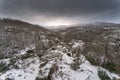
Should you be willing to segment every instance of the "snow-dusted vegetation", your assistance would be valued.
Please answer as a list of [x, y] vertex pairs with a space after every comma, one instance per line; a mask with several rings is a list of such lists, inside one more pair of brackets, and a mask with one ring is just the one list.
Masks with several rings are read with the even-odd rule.
[[[21, 21], [6, 19], [2, 19], [4, 20], [0, 20], [0, 80], [119, 80], [120, 78], [120, 48], [119, 50], [120, 45], [119, 34], [120, 34], [119, 30], [120, 28], [118, 27], [113, 28], [115, 25], [110, 24], [108, 25], [103, 26], [103, 25], [88, 26], [80, 27], [80, 26], [63, 30], [52, 31], [41, 27], [36, 25], [29, 24]], [[115, 26], [120, 26], [119, 24]]]

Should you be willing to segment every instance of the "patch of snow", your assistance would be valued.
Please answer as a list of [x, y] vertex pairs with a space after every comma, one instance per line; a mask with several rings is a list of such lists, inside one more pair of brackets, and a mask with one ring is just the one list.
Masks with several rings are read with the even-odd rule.
[[22, 55], [27, 54], [25, 53], [29, 50], [32, 50], [36, 48], [34, 47], [36, 46], [32, 45], [28, 47], [27, 47], [24, 49], [20, 51], [20, 55]]
[[78, 41], [74, 40], [72, 41], [73, 45], [72, 47], [73, 49], [79, 47], [81, 49], [83, 49], [83, 45], [86, 44], [81, 40], [76, 40]]
[[63, 54], [62, 60], [63, 58], [64, 63], [71, 64], [73, 62], [73, 58], [68, 56], [67, 54]]
[[114, 73], [111, 73], [112, 77], [114, 77], [118, 79], [120, 79], [120, 76]]
[[38, 76], [39, 70], [39, 60], [36, 56], [36, 58], [32, 58], [31, 62], [32, 61], [34, 61], [34, 63], [30, 63], [29, 67], [28, 65], [27, 68], [23, 69], [12, 69], [1, 75], [0, 78], [4, 80], [7, 78], [10, 78], [16, 80], [36, 80], [34, 79]]
[[72, 70], [70, 66], [71, 65], [65, 64], [60, 64], [58, 65], [60, 68], [58, 72], [56, 73], [58, 74], [53, 75], [54, 79], [57, 80], [88, 80], [86, 79], [91, 80], [100, 80], [97, 74], [97, 68], [96, 68], [87, 62], [84, 64], [83, 64], [80, 66], [80, 70], [78, 71]]
[[9, 64], [9, 62], [10, 58], [6, 59], [2, 59], [1, 58], [0, 63], [4, 63]]

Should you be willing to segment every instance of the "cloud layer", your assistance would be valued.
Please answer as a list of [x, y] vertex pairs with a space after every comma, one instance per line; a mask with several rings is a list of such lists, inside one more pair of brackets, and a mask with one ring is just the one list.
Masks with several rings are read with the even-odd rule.
[[99, 20], [108, 20], [112, 18], [112, 19], [117, 20], [119, 20], [115, 18], [118, 18], [120, 11], [120, 1], [118, 0], [0, 0], [0, 15], [3, 15], [18, 18], [29, 20], [30, 19], [35, 19], [36, 16], [42, 17], [43, 18], [44, 16], [48, 18], [50, 18], [46, 21], [53, 20], [59, 18], [66, 18], [71, 19], [71, 18], [75, 19], [75, 21], [83, 19], [89, 20], [89, 19], [94, 21]]

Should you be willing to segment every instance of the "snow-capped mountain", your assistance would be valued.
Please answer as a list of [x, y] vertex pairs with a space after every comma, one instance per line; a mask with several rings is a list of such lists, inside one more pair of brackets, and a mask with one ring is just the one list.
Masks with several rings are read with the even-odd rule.
[[[120, 55], [120, 54], [116, 52], [112, 52], [115, 54], [108, 54], [104, 53], [105, 52], [104, 47], [103, 42], [100, 42], [100, 40], [106, 38], [108, 35], [113, 36], [116, 38], [115, 33], [117, 30], [119, 33], [118, 27], [115, 28], [118, 28], [111, 31], [111, 28], [102, 27], [103, 32], [100, 33], [101, 27], [100, 29], [94, 28], [89, 28], [85, 29], [81, 27], [77, 27], [65, 29], [66, 30], [57, 31], [57, 32], [46, 29], [37, 25], [34, 25], [20, 21], [16, 20], [4, 19], [0, 21], [0, 80], [118, 80], [120, 79], [120, 75], [119, 70], [120, 70], [119, 63], [119, 58], [116, 57]], [[112, 51], [111, 46], [116, 48], [115, 43], [113, 43], [110, 39], [109, 43], [104, 43], [106, 45], [108, 45]], [[110, 62], [110, 59], [115, 59], [111, 61], [116, 61], [116, 65], [106, 65], [107, 62]], [[105, 50], [107, 48], [108, 53], [109, 53], [108, 47], [106, 46], [105, 46]], [[94, 34], [94, 36], [90, 37], [88, 37], [92, 34]], [[107, 33], [112, 33], [113, 34], [109, 34]], [[113, 69], [115, 70], [111, 70], [111, 68]], [[96, 39], [92, 38], [95, 37]], [[102, 45], [102, 50], [101, 48]]]

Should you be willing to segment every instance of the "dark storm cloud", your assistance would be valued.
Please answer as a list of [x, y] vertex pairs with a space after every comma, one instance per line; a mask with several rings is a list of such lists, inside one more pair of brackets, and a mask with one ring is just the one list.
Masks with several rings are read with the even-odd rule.
[[66, 15], [70, 15], [68, 14], [72, 15], [76, 14], [80, 15], [85, 14], [91, 14], [103, 12], [109, 10], [113, 10], [119, 8], [120, 6], [119, 7], [120, 3], [119, 0], [2, 0], [2, 3], [0, 7], [0, 12], [2, 11], [3, 13], [8, 14], [25, 14], [25, 12], [29, 12], [29, 10], [32, 14], [32, 12], [41, 14], [44, 13], [53, 14]]
[[53, 24], [54, 22], [54, 21], [62, 23], [66, 21], [67, 21], [66, 23], [78, 22], [82, 21], [80, 22], [101, 21], [116, 21], [116, 20], [120, 21], [120, 0], [0, 0], [0, 16], [10, 17], [20, 19], [25, 20], [29, 22], [37, 22], [41, 24], [51, 24], [50, 22], [51, 20]]

